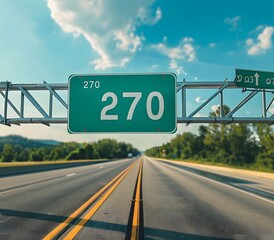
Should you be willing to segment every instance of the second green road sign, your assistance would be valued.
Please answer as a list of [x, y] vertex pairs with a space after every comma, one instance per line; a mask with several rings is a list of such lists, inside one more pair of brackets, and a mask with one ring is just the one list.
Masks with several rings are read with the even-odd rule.
[[274, 72], [269, 72], [250, 70], [236, 69], [236, 73], [235, 82], [236, 86], [247, 88], [267, 89], [274, 89]]
[[81, 133], [85, 132], [98, 133], [171, 133], [176, 131], [177, 122], [176, 109], [176, 75], [171, 73], [165, 73], [161, 74], [146, 74], [102, 75], [72, 75], [69, 79], [69, 100], [68, 123], [68, 131], [71, 133]]

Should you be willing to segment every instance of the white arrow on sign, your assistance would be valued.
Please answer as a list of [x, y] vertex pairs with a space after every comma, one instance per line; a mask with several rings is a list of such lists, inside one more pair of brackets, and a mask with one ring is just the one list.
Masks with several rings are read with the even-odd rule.
[[256, 71], [256, 74], [254, 76], [256, 80], [256, 86], [260, 85], [259, 84], [259, 75]]

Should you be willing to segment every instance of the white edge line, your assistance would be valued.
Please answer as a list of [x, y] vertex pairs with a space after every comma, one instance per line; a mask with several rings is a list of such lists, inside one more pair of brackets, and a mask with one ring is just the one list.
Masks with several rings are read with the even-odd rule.
[[[218, 184], [226, 187], [237, 191], [243, 193], [244, 193], [251, 196], [261, 200], [265, 201], [269, 203], [274, 204], [274, 201], [261, 197], [257, 195], [244, 190], [239, 189], [230, 185], [220, 182], [217, 181], [200, 175], [194, 173], [178, 168], [177, 168], [173, 166], [167, 165], [169, 164], [159, 163], [161, 164], [177, 170], [182, 171], [195, 176], [202, 178], [207, 180]], [[146, 157], [149, 159], [151, 158]], [[179, 164], [178, 166], [180, 166]]]
[[73, 173], [66, 175], [66, 177], [70, 177], [76, 175], [76, 173]]

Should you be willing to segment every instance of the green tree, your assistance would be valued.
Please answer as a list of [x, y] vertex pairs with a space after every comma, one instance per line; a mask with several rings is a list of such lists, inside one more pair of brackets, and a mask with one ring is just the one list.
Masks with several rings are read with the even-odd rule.
[[14, 160], [15, 156], [15, 150], [14, 152], [13, 148], [11, 144], [4, 144], [3, 149], [1, 156], [1, 161], [4, 162], [12, 162]]
[[182, 151], [181, 156], [183, 159], [187, 159], [195, 157], [198, 155], [198, 149], [197, 140], [197, 136], [194, 134], [190, 132], [184, 132], [181, 139], [182, 143]]
[[40, 149], [32, 149], [30, 152], [30, 156], [29, 160], [32, 161], [43, 161], [44, 159], [44, 153], [43, 148], [38, 148]]
[[[228, 141], [227, 137], [230, 127], [230, 125], [224, 124], [209, 124], [208, 128], [207, 129], [206, 134], [204, 138], [204, 144], [207, 150], [208, 154], [210, 158], [215, 158], [213, 157], [217, 155], [216, 154], [221, 148], [224, 153], [228, 153]], [[221, 109], [219, 105], [215, 111], [210, 113], [209, 116], [213, 118], [218, 117], [220, 117], [221, 113]], [[223, 109], [223, 115], [225, 115], [229, 113], [230, 112], [230, 108], [224, 104]]]
[[197, 136], [194, 134], [190, 132], [186, 132], [182, 134], [178, 134], [175, 138], [174, 137], [171, 141], [170, 145], [166, 145], [162, 147], [167, 151], [168, 151], [168, 155], [172, 155], [177, 157], [178, 158], [182, 158], [184, 159], [194, 157], [195, 155], [197, 156], [199, 152], [198, 149], [197, 140]]
[[234, 165], [240, 165], [251, 164], [255, 162], [255, 157], [257, 154], [257, 145], [254, 136], [253, 132], [248, 124], [232, 124], [228, 135], [229, 149], [229, 163], [233, 164]]
[[55, 160], [64, 159], [68, 156], [69, 153], [77, 149], [82, 146], [78, 143], [74, 142], [70, 142], [66, 143], [61, 143], [61, 144], [50, 149], [50, 153], [47, 154], [49, 159], [51, 160]]
[[265, 124], [256, 124], [255, 123], [254, 128], [258, 136], [260, 141], [259, 148], [259, 153], [256, 158], [257, 164], [260, 170], [262, 169], [260, 168], [268, 168], [274, 170], [274, 131], [272, 126]]
[[61, 159], [63, 155], [63, 151], [61, 147], [58, 146], [58, 147], [53, 148], [51, 151], [49, 156], [50, 160], [56, 160]]
[[[155, 157], [159, 157], [157, 156], [158, 150], [160, 147], [153, 147], [148, 149], [145, 151], [145, 154], [148, 156]], [[171, 146], [169, 149], [170, 152], [171, 148]], [[171, 158], [172, 158], [172, 156], [168, 156]]]
[[113, 139], [102, 139], [97, 142], [97, 147], [100, 158], [107, 159], [113, 159], [115, 156], [115, 150], [117, 149], [118, 145], [117, 141]]
[[79, 148], [77, 149], [76, 149], [70, 152], [66, 158], [68, 160], [76, 160], [85, 159], [85, 150], [83, 148]]
[[198, 157], [203, 159], [207, 158], [208, 155], [207, 150], [205, 144], [205, 140], [206, 136], [208, 133], [208, 128], [206, 126], [202, 125], [201, 125], [198, 130], [199, 134], [197, 138], [196, 144], [197, 144]]
[[27, 149], [21, 149], [17, 151], [16, 160], [17, 161], [23, 162], [24, 161], [29, 161], [30, 157], [29, 150]]
[[95, 144], [85, 143], [83, 147], [84, 151], [84, 153], [83, 153], [85, 157], [85, 159], [95, 159], [99, 158], [99, 155], [97, 151], [96, 146]]

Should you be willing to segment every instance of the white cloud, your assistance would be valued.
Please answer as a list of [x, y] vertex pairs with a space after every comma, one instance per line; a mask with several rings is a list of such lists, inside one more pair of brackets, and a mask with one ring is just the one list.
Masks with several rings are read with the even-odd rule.
[[239, 16], [237, 16], [233, 18], [225, 18], [224, 22], [229, 25], [231, 26], [230, 31], [233, 31], [238, 29], [238, 24], [241, 17]]
[[207, 99], [202, 99], [201, 95], [200, 97], [199, 95], [196, 99], [195, 97], [195, 102], [199, 103], [203, 103], [207, 101]]
[[161, 19], [162, 15], [161, 9], [157, 8], [154, 14], [151, 7], [155, 0], [140, 0], [136, 1], [118, 0], [106, 1], [108, 0], [68, 0], [64, 1], [48, 0], [48, 6], [51, 12], [51, 16], [64, 32], [68, 33], [72, 33], [74, 37], [83, 36], [89, 43], [92, 49], [98, 56], [96, 59], [91, 61], [95, 70], [104, 70], [111, 67], [118, 66], [122, 67], [133, 57], [136, 52], [141, 49], [144, 38], [136, 33], [136, 28], [142, 24], [148, 24], [152, 25], [157, 23]]
[[209, 47], [213, 48], [216, 47], [216, 43], [211, 43], [210, 42]]
[[152, 72], [159, 71], [159, 65], [155, 64], [153, 64], [151, 65], [146, 67], [146, 69], [147, 71]]
[[168, 57], [170, 60], [169, 68], [176, 71], [178, 75], [182, 73], [186, 75], [186, 72], [183, 71], [183, 67], [179, 65], [178, 64], [178, 60], [186, 60], [190, 62], [197, 60], [195, 48], [192, 43], [194, 39], [190, 38], [183, 38], [180, 42], [178, 46], [174, 47], [169, 47], [167, 44], [167, 39], [168, 38], [164, 37], [163, 42], [158, 44], [151, 45], [151, 47], [163, 55]]
[[269, 110], [270, 113], [274, 114], [274, 106], [272, 106]]
[[202, 114], [198, 112], [198, 113], [195, 114], [194, 117], [208, 117], [204, 114]]
[[114, 40], [117, 41], [116, 44], [116, 49], [123, 51], [127, 51], [133, 53], [135, 53], [142, 44], [142, 41], [144, 38], [134, 34], [135, 29], [133, 27], [132, 29], [132, 24], [129, 23], [126, 27], [125, 29], [121, 29], [114, 32]]
[[145, 8], [141, 8], [143, 7], [139, 8], [138, 13], [138, 17], [141, 19], [142, 23], [153, 25], [159, 21], [162, 17], [162, 12], [160, 8], [159, 7], [156, 9], [155, 16], [152, 16], [152, 14], [150, 10], [151, 9]]
[[153, 45], [151, 45], [151, 47], [159, 52], [164, 55], [169, 57], [170, 59], [174, 59], [181, 60], [186, 59], [186, 60], [191, 62], [196, 60], [196, 52], [194, 46], [192, 45], [193, 39], [191, 38], [183, 38], [180, 42], [178, 46], [174, 47], [168, 47], [166, 42]]
[[184, 71], [183, 66], [179, 66], [176, 60], [172, 59], [169, 65], [169, 68], [172, 70], [176, 71], [176, 74], [179, 75], [182, 73], [185, 75], [186, 75], [188, 74]]
[[[247, 51], [248, 55], [256, 55], [263, 54], [272, 47], [272, 36], [274, 33], [274, 27], [270, 26], [266, 26], [268, 27], [263, 28], [262, 32], [259, 34], [256, 40], [249, 38], [246, 41]], [[262, 29], [260, 28], [262, 27], [258, 28], [256, 29]]]
[[213, 105], [211, 108], [214, 113], [217, 113], [217, 109], [218, 111], [220, 109], [220, 105], [218, 103], [217, 105]]

